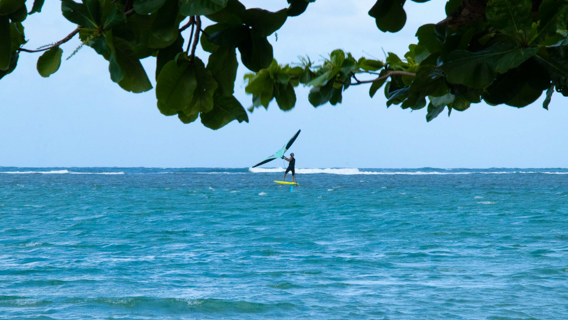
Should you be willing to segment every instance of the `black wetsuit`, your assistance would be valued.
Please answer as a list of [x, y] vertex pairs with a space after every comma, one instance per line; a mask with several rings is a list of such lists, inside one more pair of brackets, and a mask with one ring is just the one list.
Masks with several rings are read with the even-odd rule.
[[289, 165], [285, 173], [286, 174], [291, 171], [293, 176], [295, 176], [295, 160], [297, 159], [293, 158], [289, 161]]

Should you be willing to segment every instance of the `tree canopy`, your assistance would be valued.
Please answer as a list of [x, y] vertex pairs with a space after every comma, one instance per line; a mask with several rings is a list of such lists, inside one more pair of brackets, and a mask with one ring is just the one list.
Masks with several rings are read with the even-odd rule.
[[[279, 64], [273, 57], [273, 48], [267, 38], [287, 23], [294, 23], [293, 17], [303, 14], [315, 0], [287, 0], [287, 8], [274, 12], [258, 8], [246, 8], [239, 0], [101, 0], [61, 0], [62, 16], [78, 26], [68, 36], [56, 42], [37, 49], [26, 48], [25, 21], [28, 15], [40, 13], [45, 0], [0, 0], [0, 80], [16, 68], [20, 54], [40, 52], [36, 68], [42, 77], [49, 77], [59, 69], [63, 52], [60, 46], [76, 36], [109, 62], [110, 79], [126, 91], [137, 93], [152, 90], [152, 85], [140, 60], [151, 57], [157, 58], [155, 71], [157, 106], [161, 113], [168, 116], [177, 115], [183, 123], [192, 123], [199, 117], [206, 127], [217, 130], [234, 120], [248, 122], [248, 113], [234, 96], [234, 87], [239, 63], [248, 68], [246, 92], [252, 96], [252, 108], [267, 107], [274, 100], [283, 111], [293, 110], [297, 99], [295, 89], [300, 85], [310, 87], [309, 102], [315, 107], [328, 103], [335, 105], [342, 102], [342, 92], [355, 85], [368, 85], [371, 98], [383, 86], [388, 106], [399, 105], [404, 109], [427, 109], [426, 118], [429, 122], [445, 110], [465, 111], [473, 104], [483, 101], [491, 105], [505, 105], [520, 108], [532, 104], [546, 91], [543, 107], [547, 109], [554, 91], [568, 96], [568, 0], [448, 0], [446, 6], [446, 19], [421, 26], [416, 33], [418, 43], [409, 45], [409, 51], [402, 58], [390, 52], [384, 61], [353, 56], [341, 50], [332, 51], [322, 64], [316, 65], [307, 58], [296, 64]], [[369, 10], [370, 19], [375, 19], [378, 30], [393, 33], [400, 31], [406, 23], [405, 0], [378, 0]], [[199, 57], [195, 54], [199, 44], [207, 55]], [[212, 21], [206, 28], [202, 26], [203, 18]], [[420, 4], [430, 0], [411, 0]]]

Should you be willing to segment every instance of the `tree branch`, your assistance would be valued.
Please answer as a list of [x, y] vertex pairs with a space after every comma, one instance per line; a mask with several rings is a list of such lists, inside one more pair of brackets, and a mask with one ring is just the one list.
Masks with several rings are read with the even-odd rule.
[[195, 56], [195, 52], [199, 41], [199, 34], [201, 30], [201, 21], [200, 16], [196, 16], [196, 20], [195, 37], [193, 40], [193, 45], [192, 45], [190, 58], [193, 62], [193, 60]]
[[397, 75], [408, 76], [417, 76], [415, 75], [417, 74], [408, 72], [402, 71], [389, 71], [384, 75], [379, 77], [373, 80], [365, 80], [361, 81], [356, 78], [355, 75], [351, 76], [357, 81], [351, 85], [358, 85], [368, 83], [372, 83], [378, 81], [383, 80], [389, 77]]
[[74, 31], [61, 40], [57, 42], [52, 45], [45, 48], [34, 50], [27, 49], [23, 48], [19, 48], [16, 50], [20, 51], [32, 53], [46, 51], [65, 43], [72, 39], [75, 35], [79, 33], [79, 29], [83, 27], [82, 26], [78, 26]]
[[190, 46], [192, 42], [194, 34], [195, 24], [195, 16], [191, 16], [190, 19], [189, 23], [191, 24], [191, 29], [190, 36], [189, 40], [187, 44], [187, 48], [186, 51], [189, 56], [189, 54]]
[[185, 31], [188, 27], [193, 25], [195, 22], [194, 18], [195, 17], [191, 16], [188, 22], [178, 30], [181, 32]]

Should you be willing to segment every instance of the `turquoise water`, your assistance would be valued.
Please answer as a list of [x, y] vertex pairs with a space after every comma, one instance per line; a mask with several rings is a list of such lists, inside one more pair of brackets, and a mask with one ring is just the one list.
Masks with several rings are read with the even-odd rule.
[[299, 169], [295, 190], [272, 183], [282, 178], [281, 169], [263, 169], [252, 172], [247, 169], [39, 168], [0, 168], [0, 319], [233, 319], [282, 318], [309, 319], [568, 319], [568, 169], [528, 169], [448, 170], [427, 168], [412, 170], [346, 169]]

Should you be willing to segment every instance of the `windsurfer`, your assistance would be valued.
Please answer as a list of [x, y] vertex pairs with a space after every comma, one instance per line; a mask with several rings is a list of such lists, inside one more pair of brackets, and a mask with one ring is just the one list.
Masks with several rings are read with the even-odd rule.
[[286, 158], [283, 154], [282, 158], [289, 162], [288, 168], [286, 170], [283, 179], [284, 182], [287, 174], [287, 173], [291, 171], [292, 172], [293, 182], [295, 182], [295, 162], [296, 160], [294, 156], [294, 153], [290, 153], [290, 158]]

